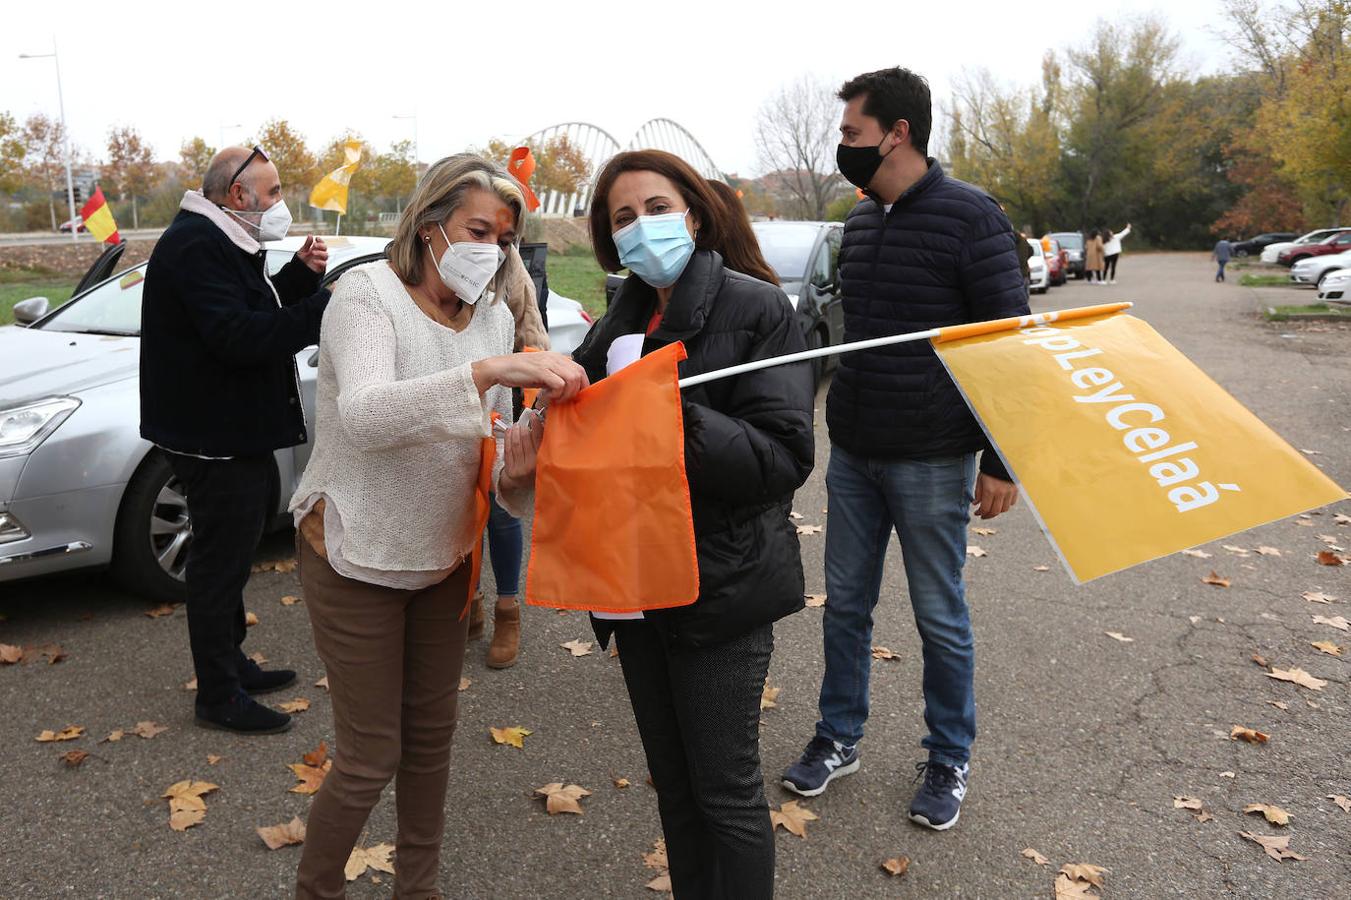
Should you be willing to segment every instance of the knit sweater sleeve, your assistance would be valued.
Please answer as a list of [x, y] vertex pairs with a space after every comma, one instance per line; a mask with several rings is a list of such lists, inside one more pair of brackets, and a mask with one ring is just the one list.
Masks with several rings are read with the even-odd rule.
[[488, 408], [479, 394], [472, 376], [471, 360], [434, 374], [399, 381], [395, 360], [399, 347], [394, 324], [388, 312], [381, 307], [375, 283], [368, 274], [357, 269], [342, 278], [324, 317], [320, 343], [331, 363], [336, 381], [338, 421], [349, 441], [360, 450], [386, 450], [458, 439], [479, 439], [490, 434]]

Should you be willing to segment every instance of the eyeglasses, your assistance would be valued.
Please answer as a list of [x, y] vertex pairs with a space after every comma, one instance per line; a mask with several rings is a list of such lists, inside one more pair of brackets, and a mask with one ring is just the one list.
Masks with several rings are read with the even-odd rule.
[[234, 174], [227, 185], [227, 189], [235, 183], [239, 177], [251, 163], [256, 158], [260, 158], [265, 162], [269, 161], [266, 153], [259, 145], [255, 145], [250, 154], [234, 173]]

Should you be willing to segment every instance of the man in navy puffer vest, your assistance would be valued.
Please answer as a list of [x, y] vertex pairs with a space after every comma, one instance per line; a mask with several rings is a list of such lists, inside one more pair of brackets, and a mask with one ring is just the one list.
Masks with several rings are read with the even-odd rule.
[[[822, 793], [832, 778], [858, 770], [858, 746], [867, 717], [873, 610], [878, 600], [886, 550], [893, 528], [900, 539], [914, 616], [922, 640], [927, 760], [916, 765], [924, 779], [909, 808], [910, 819], [939, 831], [955, 826], [965, 792], [975, 727], [973, 638], [962, 579], [970, 508], [985, 520], [1007, 511], [1017, 499], [1017, 487], [927, 342], [915, 342], [842, 355], [826, 401], [831, 453], [827, 474], [825, 668], [816, 735], [784, 776], [784, 785], [807, 797]], [[1014, 230], [996, 202], [980, 189], [947, 176], [927, 151], [932, 113], [926, 80], [906, 69], [894, 68], [860, 75], [843, 86], [838, 96], [845, 102], [837, 160], [841, 174], [867, 194], [847, 218], [840, 256], [846, 342], [1029, 313], [1027, 289], [1021, 273]]]

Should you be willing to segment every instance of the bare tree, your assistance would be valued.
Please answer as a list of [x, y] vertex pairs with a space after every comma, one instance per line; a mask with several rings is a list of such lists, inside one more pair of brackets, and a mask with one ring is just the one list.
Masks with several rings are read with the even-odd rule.
[[808, 218], [824, 219], [828, 206], [838, 193], [843, 182], [835, 169], [835, 151], [838, 144], [837, 130], [841, 105], [832, 89], [820, 80], [805, 76], [795, 82], [783, 87], [763, 104], [758, 115], [755, 138], [760, 165], [772, 179], [790, 198], [798, 214]]
[[42, 113], [37, 113], [30, 116], [24, 124], [22, 139], [26, 149], [26, 161], [30, 175], [30, 181], [40, 184], [47, 195], [52, 229], [57, 230], [57, 219], [55, 211], [56, 198], [63, 185], [64, 159], [64, 129], [60, 122], [52, 120]]

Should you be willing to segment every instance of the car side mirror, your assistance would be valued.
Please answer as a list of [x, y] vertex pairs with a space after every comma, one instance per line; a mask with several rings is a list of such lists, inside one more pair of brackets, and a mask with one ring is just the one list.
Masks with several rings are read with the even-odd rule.
[[12, 309], [13, 317], [16, 324], [26, 327], [41, 318], [49, 311], [50, 305], [48, 298], [39, 296], [26, 299], [15, 304]]

